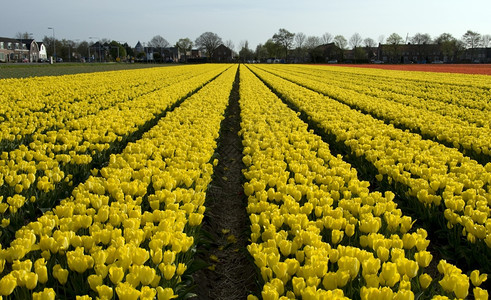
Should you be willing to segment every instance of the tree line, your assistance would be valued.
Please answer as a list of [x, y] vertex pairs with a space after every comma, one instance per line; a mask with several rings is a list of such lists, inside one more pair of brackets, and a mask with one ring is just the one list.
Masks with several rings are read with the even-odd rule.
[[[386, 38], [381, 34], [376, 41], [370, 37], [363, 38], [359, 33], [355, 33], [348, 39], [342, 35], [333, 35], [327, 32], [320, 36], [308, 36], [301, 32], [293, 33], [281, 27], [273, 36], [263, 43], [257, 45], [255, 49], [251, 49], [247, 40], [240, 41], [237, 49], [231, 40], [223, 41], [218, 34], [211, 32], [206, 32], [202, 34], [193, 41], [189, 37], [181, 38], [173, 45], [160, 35], [155, 35], [148, 43], [143, 43], [144, 47], [155, 49], [164, 49], [170, 47], [176, 47], [183, 56], [185, 62], [187, 53], [193, 49], [199, 49], [206, 57], [212, 57], [216, 48], [222, 44], [231, 49], [236, 59], [242, 61], [265, 60], [270, 58], [308, 60], [318, 55], [319, 46], [332, 43], [341, 50], [354, 49], [355, 56], [364, 54], [360, 48], [372, 48], [382, 44], [396, 46], [406, 44], [424, 45], [439, 44], [444, 53], [456, 53], [464, 49], [472, 49], [480, 47], [491, 47], [491, 35], [468, 30], [460, 39], [448, 33], [443, 33], [436, 37], [432, 37], [427, 33], [417, 33], [412, 36], [403, 37], [396, 33], [392, 33]], [[44, 35], [43, 41], [48, 51], [48, 56], [53, 56], [56, 50], [56, 57], [61, 57], [65, 61], [74, 61], [81, 58], [90, 58], [99, 55], [94, 53], [95, 45], [101, 45], [106, 52], [104, 56], [106, 61], [116, 61], [142, 57], [146, 53], [135, 53], [135, 49], [126, 43], [105, 38], [98, 40], [85, 41], [61, 39], [56, 39]], [[31, 34], [25, 33], [18, 33], [16, 39], [29, 39]], [[161, 52], [156, 51], [154, 56], [155, 60], [161, 59]]]

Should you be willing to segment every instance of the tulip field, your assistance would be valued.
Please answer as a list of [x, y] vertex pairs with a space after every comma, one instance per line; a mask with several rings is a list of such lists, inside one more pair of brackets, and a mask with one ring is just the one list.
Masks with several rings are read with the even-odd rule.
[[[240, 203], [230, 199], [230, 205], [243, 206], [248, 225], [239, 229], [246, 246], [232, 251], [245, 254], [255, 271], [252, 286], [243, 299], [488, 299], [487, 274], [491, 269], [491, 76], [312, 65], [206, 64], [0, 80], [0, 299], [206, 299], [206, 290], [196, 288], [199, 271], [215, 272], [215, 265], [197, 267], [199, 257], [215, 257], [203, 243], [206, 222], [210, 222], [209, 201], [213, 201], [210, 190], [218, 186], [217, 165], [224, 163], [222, 147], [226, 118], [236, 118], [241, 125], [235, 136], [240, 142]], [[237, 101], [238, 114], [229, 112], [230, 101]], [[229, 235], [231, 246], [237, 237]]]

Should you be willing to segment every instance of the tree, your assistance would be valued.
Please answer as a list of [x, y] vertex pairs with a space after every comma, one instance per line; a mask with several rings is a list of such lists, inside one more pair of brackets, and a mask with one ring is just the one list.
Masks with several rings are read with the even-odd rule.
[[479, 46], [481, 40], [481, 36], [479, 33], [469, 30], [463, 35], [462, 39], [467, 47], [471, 49], [475, 48]]
[[295, 42], [295, 47], [294, 54], [296, 58], [296, 62], [303, 62], [305, 59], [306, 54], [306, 50], [304, 46], [305, 44], [306, 38], [307, 38], [305, 34], [301, 32], [297, 33], [296, 33], [294, 38]]
[[316, 36], [310, 36], [306, 38], [305, 46], [306, 50], [309, 55], [313, 63], [317, 62], [317, 58], [321, 56], [322, 55], [321, 50], [317, 47], [321, 45], [324, 40]]
[[110, 54], [113, 59], [117, 61], [119, 61], [123, 56], [123, 58], [126, 57], [126, 50], [121, 44], [116, 41], [113, 40], [109, 45], [110, 45]]
[[303, 48], [303, 46], [307, 37], [306, 36], [304, 33], [300, 32], [294, 35], [296, 36], [294, 38], [297, 49], [298, 48]]
[[81, 57], [88, 57], [89, 53], [88, 54], [88, 49], [89, 45], [87, 41], [81, 41], [76, 47], [76, 52], [80, 54]]
[[148, 43], [148, 47], [159, 48], [166, 48], [170, 45], [168, 41], [166, 39], [159, 35], [155, 35]]
[[389, 44], [388, 49], [390, 51], [388, 51], [392, 58], [392, 62], [397, 63], [401, 62], [398, 58], [400, 53], [400, 45], [403, 41], [402, 37], [396, 33], [392, 33], [387, 39], [387, 43]]
[[210, 32], [206, 32], [202, 34], [195, 40], [195, 45], [206, 52], [207, 56], [211, 59], [213, 56], [214, 52], [218, 46], [222, 45], [222, 39], [215, 33]]
[[385, 36], [384, 35], [380, 35], [378, 38], [379, 45], [380, 44], [384, 44], [385, 40]]
[[242, 42], [241, 43], [241, 49], [239, 52], [239, 57], [242, 62], [246, 62], [252, 60], [252, 59], [254, 55], [253, 51], [248, 47], [248, 41], [246, 40]]
[[268, 57], [268, 52], [265, 46], [261, 44], [259, 44], [256, 46], [256, 50], [255, 53], [256, 57], [259, 61], [263, 61], [267, 59]]
[[375, 41], [371, 38], [365, 38], [363, 41], [363, 42], [365, 46], [370, 48], [375, 47], [376, 47], [376, 45]]
[[453, 61], [455, 57], [457, 50], [457, 41], [451, 34], [447, 33], [442, 33], [441, 35], [436, 38], [434, 42], [440, 45], [440, 48], [444, 57], [444, 61], [448, 60]]
[[193, 44], [193, 42], [188, 38], [180, 38], [176, 44], [176, 48], [177, 47], [179, 52], [182, 53], [184, 53], [184, 60], [186, 63], [187, 59], [187, 52], [192, 50]]
[[268, 39], [264, 45], [263, 47], [266, 49], [268, 56], [268, 58], [276, 58], [280, 56], [282, 50], [280, 45], [276, 43], [271, 39]]
[[333, 38], [332, 34], [331, 34], [327, 32], [323, 34], [321, 38], [322, 43], [327, 44], [331, 42], [332, 42]]
[[289, 58], [288, 57], [288, 50], [292, 47], [295, 34], [290, 32], [284, 28], [280, 28], [282, 29], [279, 29], [278, 33], [274, 34], [272, 38], [273, 42], [274, 42], [278, 45], [283, 48], [285, 55], [285, 59]]
[[491, 36], [490, 34], [486, 34], [484, 35], [483, 35], [481, 40], [482, 44], [482, 46], [487, 48], [491, 46]]
[[345, 37], [341, 35], [336, 35], [334, 38], [334, 42], [336, 46], [342, 50], [345, 50], [347, 45], [347, 41]]
[[414, 44], [419, 45], [430, 44], [432, 39], [431, 40], [431, 36], [427, 33], [423, 34], [421, 33], [417, 33], [412, 37], [410, 39], [411, 43]]
[[233, 42], [233, 41], [229, 39], [230, 40], [225, 41], [224, 45], [231, 50], [232, 50], [233, 53], [234, 51], [235, 46]]
[[362, 38], [360, 34], [358, 33], [354, 33], [351, 37], [349, 41], [350, 46], [354, 49], [360, 46], [362, 42]]
[[23, 32], [25, 33], [18, 32], [15, 36], [15, 38], [20, 40], [23, 39], [31, 39], [32, 34], [31, 34], [27, 32]]
[[387, 38], [387, 42], [388, 44], [397, 45], [401, 44], [403, 41], [402, 37], [396, 33], [393, 33]]
[[425, 62], [428, 58], [429, 53], [431, 52], [429, 46], [430, 48], [429, 44], [431, 44], [432, 40], [431, 36], [427, 33], [423, 34], [421, 33], [417, 33], [412, 37], [410, 38], [410, 42], [415, 45], [418, 49], [419, 56], [418, 60], [421, 61]]

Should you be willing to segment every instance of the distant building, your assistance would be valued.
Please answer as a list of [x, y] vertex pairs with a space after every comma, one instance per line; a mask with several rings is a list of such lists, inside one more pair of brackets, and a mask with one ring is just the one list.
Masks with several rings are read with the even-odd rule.
[[20, 41], [20, 40], [8, 38], [0, 37], [0, 62], [22, 62], [29, 61], [29, 51], [26, 44]]
[[22, 40], [18, 40], [23, 44], [27, 46], [26, 47], [29, 53], [28, 56], [29, 62], [38, 62], [40, 58], [39, 55], [39, 46], [37, 42], [32, 39], [20, 39]]
[[221, 45], [217, 47], [213, 53], [212, 58], [213, 62], [231, 62], [233, 58], [232, 55], [232, 50], [224, 45], [222, 43]]
[[46, 45], [42, 42], [37, 42], [39, 51], [39, 59], [40, 61], [44, 61], [47, 60], [47, 52]]
[[327, 43], [329, 44], [325, 44], [317, 46], [312, 53], [312, 58], [311, 58], [313, 62], [324, 63], [331, 61], [339, 61], [343, 60], [344, 56], [344, 53], [342, 49], [335, 45], [335, 43]]

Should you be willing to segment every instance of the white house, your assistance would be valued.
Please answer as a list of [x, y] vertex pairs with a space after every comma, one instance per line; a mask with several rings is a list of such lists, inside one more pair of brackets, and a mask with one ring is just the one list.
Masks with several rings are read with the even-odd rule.
[[48, 59], [46, 46], [45, 45], [43, 42], [37, 42], [39, 49], [39, 60], [40, 60], [44, 61]]

